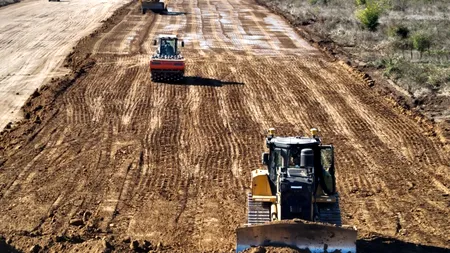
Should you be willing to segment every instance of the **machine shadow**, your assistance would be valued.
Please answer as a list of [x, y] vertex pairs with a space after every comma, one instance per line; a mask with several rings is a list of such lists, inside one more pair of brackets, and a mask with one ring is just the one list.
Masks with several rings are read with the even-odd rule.
[[165, 11], [159, 12], [161, 11], [151, 11], [155, 14], [164, 15], [171, 15], [175, 16], [182, 15], [187, 15], [190, 13], [186, 12], [177, 12]]
[[184, 12], [164, 12], [166, 13], [161, 13], [161, 15], [171, 15], [175, 16], [180, 15], [187, 15], [190, 13]]
[[11, 253], [21, 253], [24, 251], [21, 251], [6, 243], [3, 239], [3, 238], [0, 237], [0, 252]]
[[412, 243], [402, 241], [392, 238], [385, 237], [381, 236], [382, 237], [378, 237], [358, 239], [356, 243], [358, 253], [377, 253], [381, 252], [386, 253], [439, 253], [450, 252], [450, 249], [448, 249], [431, 246], [420, 245]]
[[195, 76], [185, 76], [183, 80], [181, 81], [167, 82], [163, 82], [167, 84], [177, 85], [181, 85], [200, 86], [204, 86], [221, 87], [225, 85], [245, 85], [244, 83], [238, 82], [233, 82], [223, 81], [216, 79], [206, 78]]

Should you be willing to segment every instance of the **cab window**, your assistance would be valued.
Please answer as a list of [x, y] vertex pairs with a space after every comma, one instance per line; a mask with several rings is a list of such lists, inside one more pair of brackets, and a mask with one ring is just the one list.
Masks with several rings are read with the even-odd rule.
[[284, 161], [283, 156], [282, 158], [281, 151], [279, 149], [275, 149], [277, 150], [274, 150], [273, 163], [274, 167], [283, 167]]
[[328, 171], [332, 168], [333, 164], [333, 150], [330, 146], [330, 148], [322, 148], [321, 151], [321, 163], [323, 167], [324, 170]]

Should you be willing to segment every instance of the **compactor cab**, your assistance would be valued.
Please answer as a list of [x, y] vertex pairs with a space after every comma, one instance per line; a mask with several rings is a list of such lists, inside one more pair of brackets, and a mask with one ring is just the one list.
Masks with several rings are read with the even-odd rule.
[[323, 145], [318, 135], [318, 129], [313, 128], [309, 137], [294, 136], [290, 137], [275, 136], [275, 129], [269, 129], [266, 144], [268, 151], [262, 154], [262, 162], [265, 168], [252, 171], [252, 182], [251, 191], [248, 195], [248, 221], [246, 226], [237, 229], [237, 253], [253, 246], [286, 246], [301, 249], [307, 249], [311, 252], [333, 252], [337, 250], [341, 252], [356, 252], [356, 228], [342, 228], [339, 204], [339, 197], [336, 191], [336, 185], [334, 159], [334, 149], [332, 145]]
[[[159, 38], [159, 46], [157, 52], [157, 54], [163, 57], [168, 57], [181, 56], [180, 52], [178, 50], [178, 40], [177, 36], [173, 35], [161, 35]], [[158, 45], [158, 44], [157, 40], [154, 40], [154, 45]], [[184, 47], [184, 41], [181, 41], [181, 47]]]
[[185, 60], [180, 51], [178, 45], [184, 46], [184, 41], [181, 41], [181, 43], [176, 35], [159, 35], [158, 41], [154, 39], [154, 44], [157, 48], [156, 53], [152, 57], [150, 63], [151, 76], [153, 81], [158, 82], [167, 82], [180, 81], [184, 79], [185, 64]]

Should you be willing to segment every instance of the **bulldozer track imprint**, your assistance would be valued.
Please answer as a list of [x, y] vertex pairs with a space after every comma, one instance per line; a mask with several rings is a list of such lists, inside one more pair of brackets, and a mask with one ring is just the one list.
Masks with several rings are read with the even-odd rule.
[[[113, 25], [80, 41], [70, 59], [77, 78], [62, 92], [54, 94], [62, 84], [57, 80], [49, 84], [29, 103], [30, 118], [0, 135], [0, 235], [11, 238], [14, 247], [25, 251], [37, 243], [57, 252], [77, 250], [87, 251], [100, 242], [96, 235], [115, 237], [110, 242], [118, 253], [129, 250], [129, 243], [123, 243], [123, 237], [163, 244], [157, 252], [230, 252], [236, 247], [236, 227], [246, 222], [246, 204], [251, 170], [259, 167], [265, 131], [274, 126], [281, 135], [305, 135], [311, 127], [318, 127], [326, 144], [332, 142], [335, 148], [337, 185], [342, 223], [357, 226], [362, 235], [373, 233], [407, 242], [448, 249], [450, 187], [449, 166], [450, 155], [436, 137], [426, 135], [429, 129], [393, 108], [387, 100], [376, 95], [363, 83], [302, 39], [287, 22], [250, 0], [170, 0], [168, 14], [141, 13], [138, 3], [131, 3], [105, 23]], [[175, 34], [185, 42], [182, 52], [186, 60], [185, 80], [178, 84], [151, 82], [149, 63], [155, 49], [153, 42], [160, 34]], [[58, 65], [52, 61], [43, 62], [39, 68], [32, 68], [34, 63], [15, 64], [12, 68], [0, 67], [0, 83], [15, 82], [23, 89], [31, 89], [27, 82], [41, 80]], [[11, 24], [0, 25], [0, 29], [12, 35], [0, 37], [1, 58], [10, 57], [4, 53], [13, 48], [9, 41], [25, 35], [33, 20], [46, 18], [34, 12], [32, 16], [23, 15], [23, 31], [19, 31]], [[47, 28], [52, 36], [25, 47], [43, 48], [51, 42], [57, 54], [67, 54], [60, 48], [59, 28]], [[63, 26], [79, 26], [79, 21], [68, 14]], [[335, 219], [333, 210], [323, 210], [325, 218]], [[57, 236], [81, 243], [55, 242]], [[30, 7], [41, 8], [37, 1], [29, 1]], [[40, 57], [36, 52], [16, 57]], [[34, 232], [35, 237], [24, 235], [23, 231]], [[81, 12], [82, 17], [89, 18], [88, 13]], [[0, 93], [10, 94], [0, 87]], [[10, 103], [6, 96], [2, 103]]]

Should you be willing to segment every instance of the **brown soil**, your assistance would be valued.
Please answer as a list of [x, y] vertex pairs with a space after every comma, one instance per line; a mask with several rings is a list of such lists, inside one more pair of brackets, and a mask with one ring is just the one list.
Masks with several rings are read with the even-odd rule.
[[[0, 235], [4, 236], [6, 246], [26, 252], [37, 245], [45, 252], [149, 251], [166, 252], [233, 252], [235, 245], [235, 228], [245, 222], [245, 191], [248, 187], [251, 169], [258, 167], [266, 128], [276, 127], [278, 133], [288, 135], [306, 133], [311, 126], [320, 127], [325, 142], [332, 142], [336, 148], [338, 187], [342, 200], [341, 207], [345, 224], [356, 225], [360, 230], [359, 248], [371, 253], [371, 247], [393, 252], [419, 243], [431, 253], [448, 248], [448, 223], [450, 196], [449, 153], [427, 125], [422, 124], [373, 92], [362, 80], [349, 73], [344, 66], [332, 60], [296, 36], [294, 30], [281, 19], [251, 1], [171, 1], [173, 10], [186, 11], [187, 15], [140, 15], [136, 2], [121, 9], [96, 32], [81, 42], [67, 60], [74, 73], [63, 79], [55, 80], [33, 94], [24, 107], [26, 119], [0, 135]], [[187, 42], [183, 52], [187, 60], [187, 79], [185, 85], [151, 83], [148, 65], [154, 36], [162, 33], [178, 33]], [[373, 232], [379, 233], [374, 240], [364, 239]], [[390, 238], [397, 243], [384, 243]]]

